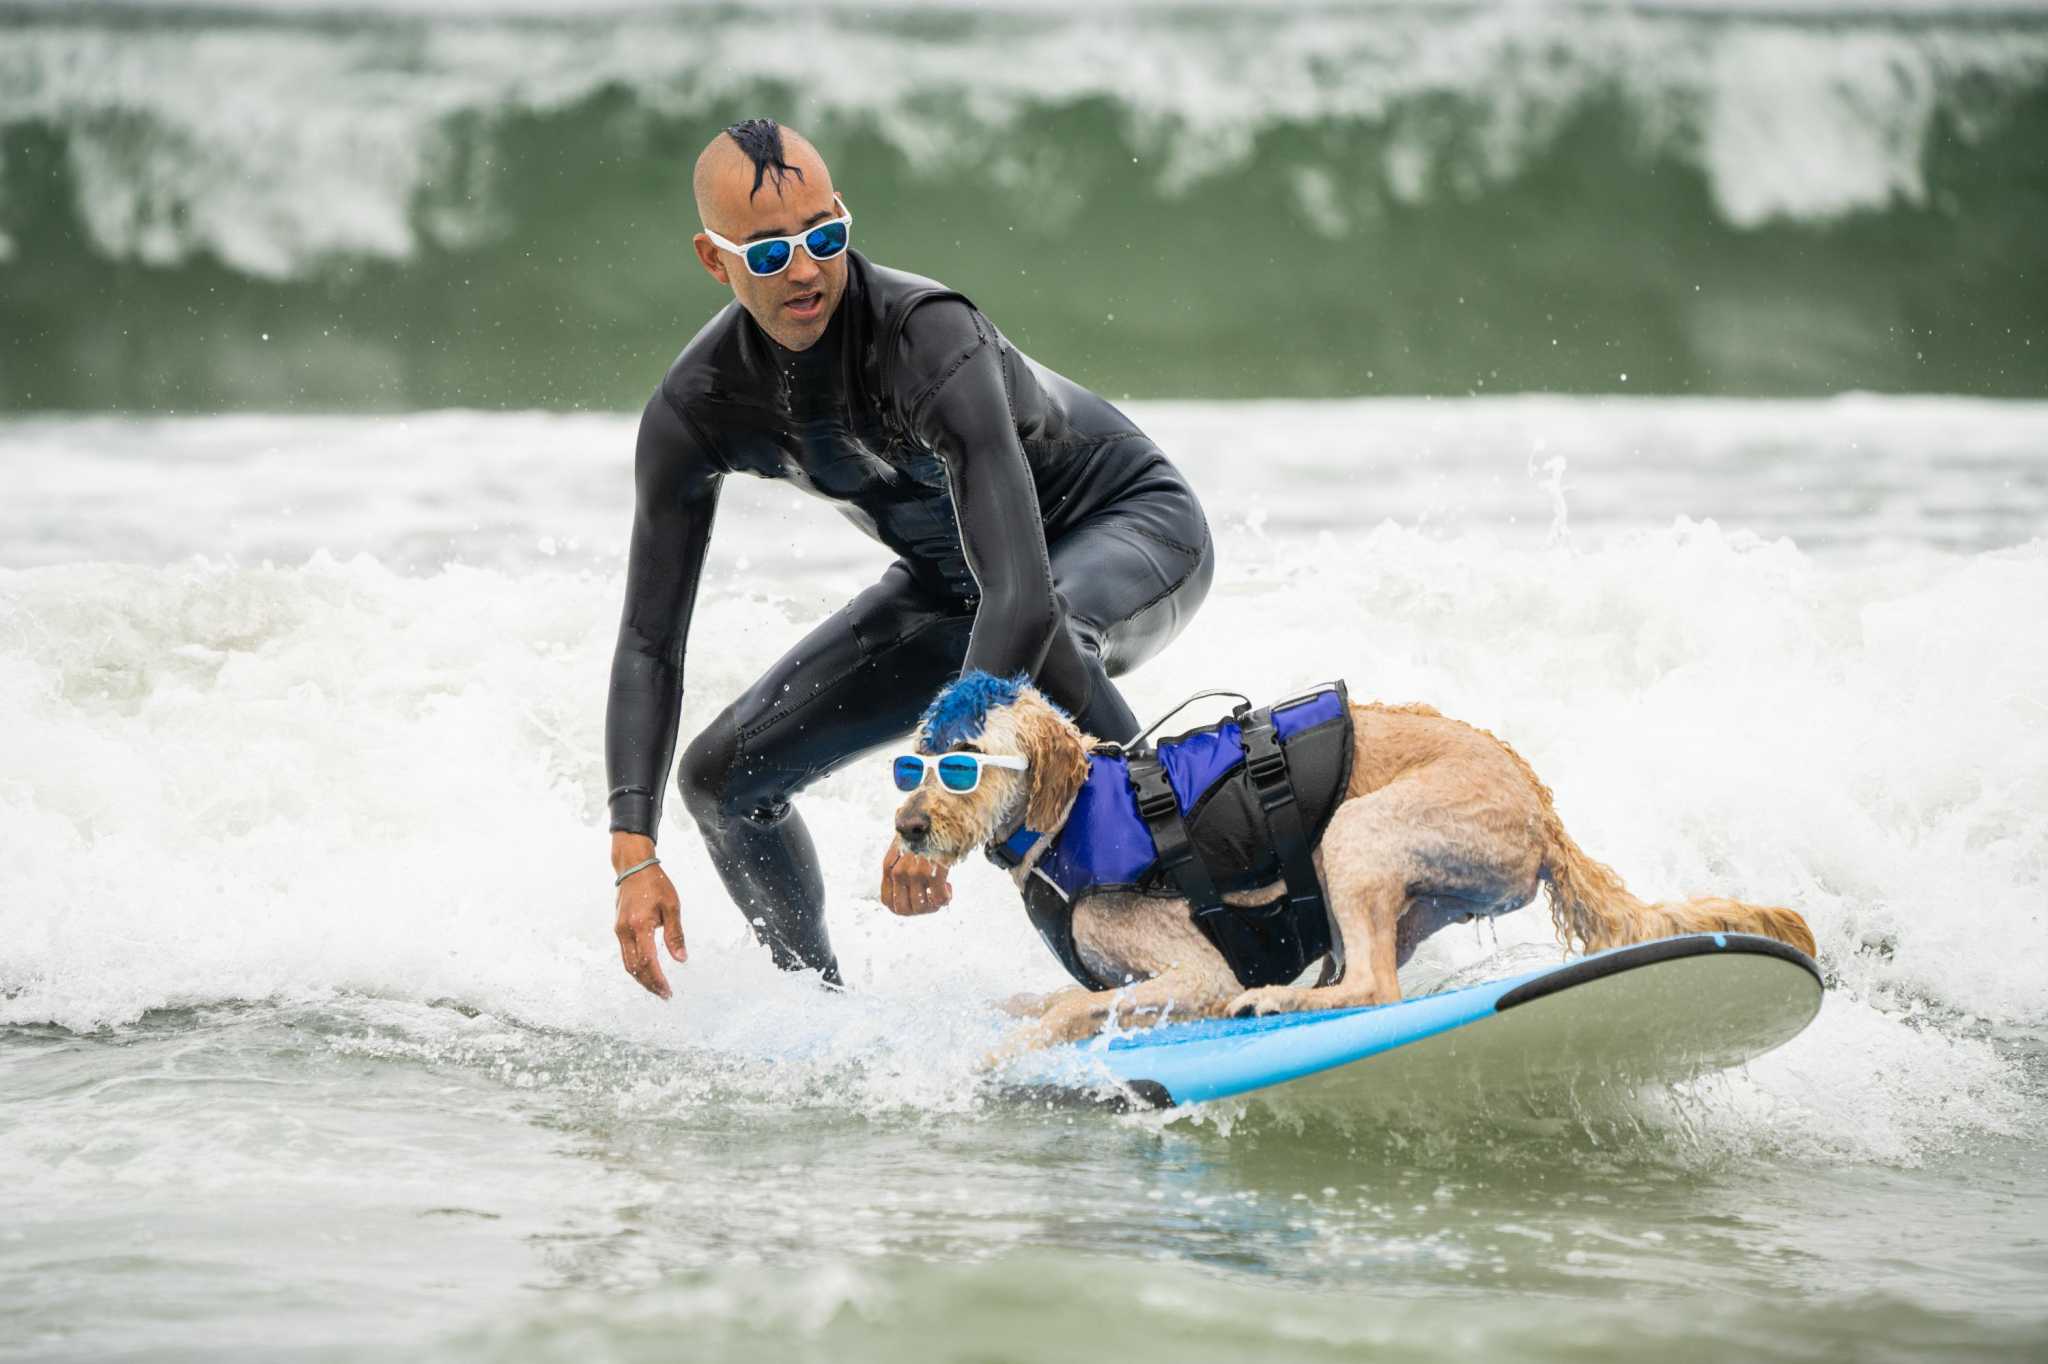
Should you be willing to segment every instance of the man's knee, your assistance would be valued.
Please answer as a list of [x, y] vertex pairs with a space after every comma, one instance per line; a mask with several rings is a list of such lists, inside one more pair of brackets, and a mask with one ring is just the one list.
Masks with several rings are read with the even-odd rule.
[[738, 727], [732, 708], [727, 708], [687, 746], [676, 770], [676, 785], [687, 809], [699, 826], [706, 829], [743, 817], [770, 824], [787, 813], [789, 795], [767, 770], [742, 762], [738, 750]]
[[686, 747], [676, 772], [677, 787], [687, 810], [700, 826], [716, 825], [732, 817], [730, 799], [734, 783], [737, 754], [737, 728], [732, 710], [728, 707]]
[[736, 733], [730, 710], [726, 710], [688, 744], [677, 767], [675, 777], [678, 792], [690, 814], [700, 825], [718, 821], [736, 750]]

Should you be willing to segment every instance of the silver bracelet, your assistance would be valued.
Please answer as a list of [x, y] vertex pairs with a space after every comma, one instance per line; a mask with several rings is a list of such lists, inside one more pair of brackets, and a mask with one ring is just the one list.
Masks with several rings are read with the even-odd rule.
[[615, 878], [615, 887], [621, 885], [625, 880], [639, 872], [651, 867], [659, 865], [660, 861], [658, 857], [652, 856], [622, 872]]

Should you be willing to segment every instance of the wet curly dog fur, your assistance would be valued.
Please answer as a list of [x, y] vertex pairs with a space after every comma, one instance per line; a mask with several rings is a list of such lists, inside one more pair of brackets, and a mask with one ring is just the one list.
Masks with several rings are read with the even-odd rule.
[[[1613, 870], [1583, 853], [1562, 828], [1550, 792], [1513, 748], [1488, 733], [1421, 705], [1353, 704], [1355, 755], [1346, 795], [1321, 838], [1314, 857], [1346, 966], [1341, 978], [1316, 985], [1244, 989], [1179, 898], [1121, 893], [1085, 895], [1074, 905], [1073, 930], [1078, 953], [1099, 978], [1133, 981], [1119, 990], [1068, 989], [1041, 1000], [1020, 1044], [1044, 1045], [1088, 1036], [1113, 1016], [1126, 1025], [1181, 1018], [1387, 1004], [1401, 998], [1396, 969], [1415, 948], [1415, 923], [1498, 914], [1521, 907], [1545, 889], [1559, 940], [1588, 951], [1699, 930], [1767, 935], [1812, 955], [1815, 941], [1799, 913], [1716, 897], [1648, 904], [1630, 893]], [[950, 865], [1012, 828], [1020, 809], [1029, 828], [1053, 835], [1063, 826], [1088, 773], [1092, 739], [1024, 681], [970, 675], [940, 694], [920, 731], [920, 752], [966, 751], [1025, 758], [1025, 771], [987, 768], [976, 791], [959, 795], [927, 782], [901, 804], [894, 819], [899, 843], [911, 853]], [[1048, 838], [1012, 874], [1020, 892]], [[1263, 904], [1278, 886], [1225, 898], [1232, 903]]]

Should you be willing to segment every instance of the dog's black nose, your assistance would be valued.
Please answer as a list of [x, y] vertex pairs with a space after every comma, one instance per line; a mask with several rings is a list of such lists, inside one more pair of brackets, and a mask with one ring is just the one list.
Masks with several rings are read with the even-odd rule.
[[929, 817], [924, 813], [907, 811], [899, 814], [895, 822], [895, 828], [900, 838], [907, 843], [916, 843], [930, 833], [931, 823]]

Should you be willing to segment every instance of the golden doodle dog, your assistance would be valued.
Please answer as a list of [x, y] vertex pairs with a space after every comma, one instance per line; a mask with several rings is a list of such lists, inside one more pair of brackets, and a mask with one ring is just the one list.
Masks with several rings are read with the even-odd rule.
[[[1513, 748], [1488, 733], [1421, 705], [1352, 704], [1338, 686], [1318, 699], [1325, 722], [1314, 730], [1344, 747], [1339, 768], [1324, 764], [1327, 790], [1312, 858], [1322, 902], [1308, 947], [1325, 964], [1320, 982], [1304, 987], [1293, 957], [1283, 957], [1290, 982], [1249, 986], [1218, 945], [1229, 941], [1199, 920], [1182, 886], [1158, 881], [1079, 890], [1041, 863], [1058, 857], [1070, 818], [1100, 827], [1104, 809], [1130, 797], [1095, 798], [1094, 782], [1122, 766], [1123, 751], [1087, 736], [1024, 680], [969, 674], [942, 692], [924, 718], [915, 752], [896, 759], [896, 785], [909, 793], [896, 812], [897, 851], [948, 867], [978, 848], [1001, 849], [1043, 935], [1083, 984], [1038, 1001], [1025, 1044], [1044, 1045], [1088, 1036], [1113, 1016], [1121, 1023], [1387, 1004], [1401, 999], [1396, 969], [1435, 926], [1520, 908], [1545, 889], [1559, 940], [1588, 951], [1688, 932], [1729, 931], [1766, 935], [1812, 955], [1815, 941], [1799, 913], [1716, 897], [1648, 904], [1629, 892], [1614, 871], [1583, 853], [1562, 828], [1550, 792]], [[1245, 915], [1286, 895], [1276, 876], [1270, 883], [1217, 894], [1208, 913]], [[1248, 725], [1235, 771], [1244, 772], [1252, 738]], [[902, 891], [885, 883], [884, 897], [897, 907]], [[1050, 929], [1040, 905], [1061, 920]]]

